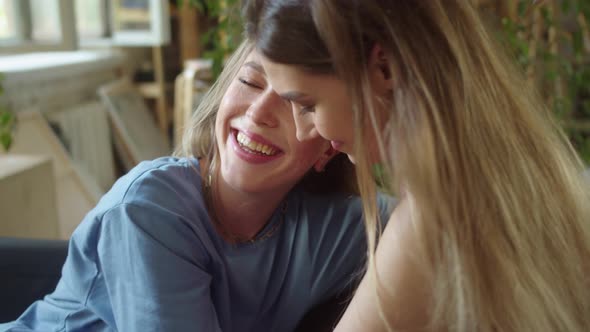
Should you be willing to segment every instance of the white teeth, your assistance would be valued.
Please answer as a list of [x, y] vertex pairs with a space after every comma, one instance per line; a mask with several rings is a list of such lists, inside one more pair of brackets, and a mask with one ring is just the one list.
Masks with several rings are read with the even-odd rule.
[[267, 145], [258, 142], [254, 142], [240, 131], [238, 131], [237, 136], [237, 140], [242, 147], [246, 147], [249, 150], [267, 155], [271, 155], [275, 154], [275, 149]]
[[238, 142], [244, 145], [247, 145], [249, 143], [249, 139], [243, 134], [240, 132], [238, 132], [237, 137]]

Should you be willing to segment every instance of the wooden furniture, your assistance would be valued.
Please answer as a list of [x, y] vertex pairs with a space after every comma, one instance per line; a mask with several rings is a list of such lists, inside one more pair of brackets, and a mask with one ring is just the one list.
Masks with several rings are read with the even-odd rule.
[[138, 91], [146, 98], [151, 98], [156, 100], [156, 118], [158, 127], [163, 134], [167, 136], [169, 123], [168, 110], [168, 104], [166, 90], [166, 86], [163, 55], [163, 46], [154, 46], [152, 49], [152, 60], [154, 68], [154, 82], [144, 82], [138, 84]]
[[[201, 54], [201, 46], [200, 37], [202, 19], [197, 8], [186, 0], [175, 5], [170, 5], [169, 9], [171, 25], [171, 44], [164, 46], [156, 46], [152, 47], [151, 52], [152, 63], [154, 78], [153, 82], [142, 82], [137, 85], [138, 89], [145, 98], [156, 100], [156, 116], [158, 127], [163, 134], [168, 135], [170, 124], [173, 124], [175, 132], [177, 127], [175, 121], [177, 104], [173, 105], [175, 109], [172, 113], [169, 104], [169, 93], [172, 88], [172, 83], [167, 81], [167, 78], [174, 77], [182, 69], [182, 65], [189, 61], [199, 58]], [[175, 89], [175, 94], [178, 93]]]
[[99, 94], [104, 103], [107, 108], [112, 125], [113, 139], [117, 152], [123, 163], [127, 171], [136, 166], [139, 162], [165, 156], [170, 155], [171, 151], [167, 136], [159, 131], [157, 125], [152, 116], [141, 95], [135, 88], [128, 79], [123, 79], [104, 86], [99, 89]]
[[180, 63], [183, 64], [188, 60], [197, 58], [201, 56], [201, 45], [199, 37], [201, 33], [200, 24], [200, 16], [198, 10], [195, 6], [189, 4], [189, 1], [183, 1], [180, 8], [175, 11], [171, 11], [172, 15], [175, 15], [178, 20], [178, 30], [177, 32], [180, 51]]
[[[68, 239], [73, 231], [86, 215], [97, 203], [101, 193], [95, 190], [96, 185], [91, 178], [85, 176], [73, 162], [57, 137], [39, 111], [30, 110], [17, 113], [17, 119], [18, 123], [14, 137], [14, 143], [10, 150], [10, 154], [28, 154], [46, 156], [52, 159], [53, 166], [52, 171], [54, 187], [54, 195], [57, 205], [57, 212], [59, 223], [59, 238]], [[9, 154], [0, 154], [3, 158]]]
[[53, 174], [54, 170], [51, 158], [47, 156], [37, 155], [14, 155], [0, 155], [0, 236], [10, 237], [57, 239], [60, 234], [56, 197], [56, 183]]
[[211, 71], [212, 61], [203, 59], [190, 60], [185, 62], [185, 68], [182, 73], [177, 76], [175, 83], [174, 112], [174, 146], [178, 147], [181, 142], [183, 133], [190, 121], [192, 114], [211, 85], [212, 74]]

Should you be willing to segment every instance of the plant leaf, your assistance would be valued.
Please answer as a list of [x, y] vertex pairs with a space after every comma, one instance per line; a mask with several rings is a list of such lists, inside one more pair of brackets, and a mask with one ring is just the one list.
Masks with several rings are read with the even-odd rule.
[[5, 151], [8, 151], [10, 148], [12, 144], [12, 136], [10, 132], [0, 132], [0, 143]]
[[3, 127], [10, 127], [14, 120], [14, 115], [10, 112], [2, 110], [0, 110], [0, 126]]

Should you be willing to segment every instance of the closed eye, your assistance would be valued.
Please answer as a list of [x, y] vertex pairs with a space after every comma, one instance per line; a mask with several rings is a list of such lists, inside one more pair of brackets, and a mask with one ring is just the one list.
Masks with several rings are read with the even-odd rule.
[[304, 115], [306, 114], [315, 112], [315, 106], [302, 106], [300, 107], [299, 108], [299, 115]]
[[261, 87], [255, 83], [246, 79], [242, 78], [238, 78], [239, 82], [240, 82], [245, 85], [252, 88], [258, 89], [262, 89], [262, 87]]

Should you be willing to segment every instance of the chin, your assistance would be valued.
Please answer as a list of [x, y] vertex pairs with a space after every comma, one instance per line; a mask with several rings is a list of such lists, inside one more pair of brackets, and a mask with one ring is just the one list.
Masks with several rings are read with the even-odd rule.
[[242, 181], [230, 180], [228, 182], [226, 179], [226, 183], [234, 190], [241, 192], [254, 193], [255, 193], [261, 190], [260, 186], [258, 185]]
[[241, 192], [253, 194], [262, 193], [272, 191], [272, 186], [269, 186], [267, 182], [263, 181], [252, 181], [252, 176], [242, 176], [238, 177], [229, 175], [228, 177], [224, 177], [224, 181], [234, 190]]

